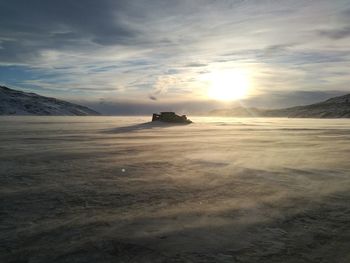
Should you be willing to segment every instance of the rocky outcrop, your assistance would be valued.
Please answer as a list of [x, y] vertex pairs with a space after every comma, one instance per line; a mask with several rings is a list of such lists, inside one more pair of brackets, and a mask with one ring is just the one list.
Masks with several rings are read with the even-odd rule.
[[173, 112], [162, 112], [159, 114], [154, 113], [152, 117], [152, 122], [157, 121], [167, 122], [172, 123], [181, 123], [188, 124], [193, 122], [187, 118], [186, 115], [178, 115]]

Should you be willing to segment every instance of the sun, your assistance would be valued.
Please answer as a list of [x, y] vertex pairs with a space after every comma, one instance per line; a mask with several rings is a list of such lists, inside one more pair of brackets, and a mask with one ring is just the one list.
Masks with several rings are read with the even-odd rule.
[[250, 84], [250, 79], [247, 72], [245, 70], [235, 69], [230, 70], [222, 70], [215, 72], [210, 73], [208, 77], [209, 86], [208, 89], [208, 97], [212, 99], [225, 101], [238, 100], [244, 98], [247, 94]]

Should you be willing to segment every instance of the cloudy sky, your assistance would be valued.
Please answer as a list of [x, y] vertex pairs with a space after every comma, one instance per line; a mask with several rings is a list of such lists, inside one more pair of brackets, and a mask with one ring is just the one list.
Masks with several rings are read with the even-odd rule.
[[335, 95], [350, 92], [350, 4], [348, 0], [187, 0], [0, 0], [0, 84], [19, 89], [87, 104], [106, 112], [137, 112], [146, 109], [151, 110], [169, 105], [178, 105], [171, 107], [193, 110], [220, 106], [220, 102], [216, 102], [208, 94], [210, 79], [222, 72], [244, 72], [249, 80], [249, 88], [243, 102], [265, 107], [278, 107], [309, 103]]

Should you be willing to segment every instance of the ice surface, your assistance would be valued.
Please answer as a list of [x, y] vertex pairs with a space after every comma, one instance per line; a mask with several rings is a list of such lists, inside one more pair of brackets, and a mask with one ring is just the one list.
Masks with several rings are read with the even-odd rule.
[[350, 120], [287, 119], [269, 118], [190, 118], [196, 123], [189, 125], [156, 125], [147, 123], [150, 117], [0, 117], [0, 262], [350, 262]]

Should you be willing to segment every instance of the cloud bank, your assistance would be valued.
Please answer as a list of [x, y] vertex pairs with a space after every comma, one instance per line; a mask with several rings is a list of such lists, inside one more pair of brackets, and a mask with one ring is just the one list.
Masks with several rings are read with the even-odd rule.
[[163, 1], [159, 0], [145, 1], [80, 0], [74, 1], [33, 0], [29, 2], [22, 0], [5, 0], [0, 3], [0, 81], [6, 85], [71, 100], [87, 100], [97, 102], [101, 99], [116, 101], [137, 100], [143, 103], [199, 101], [205, 99], [207, 84], [200, 79], [202, 75], [229, 68], [244, 68], [250, 71], [253, 83], [249, 96], [253, 97], [269, 94], [298, 94], [302, 92], [327, 93], [335, 91], [350, 91], [348, 69], [350, 65], [350, 3], [344, 0], [330, 1], [247, 1], [221, 1], [207, 0]]

